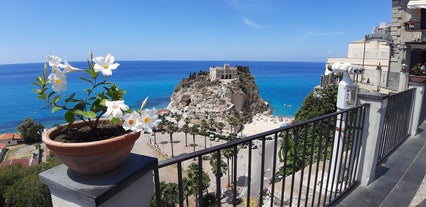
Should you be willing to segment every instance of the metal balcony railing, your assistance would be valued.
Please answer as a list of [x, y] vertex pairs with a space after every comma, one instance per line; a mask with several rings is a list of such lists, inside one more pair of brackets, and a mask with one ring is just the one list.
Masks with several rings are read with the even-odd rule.
[[158, 168], [154, 170], [155, 193], [152, 202], [154, 206], [205, 206], [209, 205], [220, 206], [232, 205], [237, 206], [328, 206], [357, 184], [356, 175], [365, 115], [368, 105], [362, 105], [354, 108], [322, 116], [289, 126], [279, 128], [241, 139], [237, 139], [224, 144], [176, 157], [159, 163]]
[[381, 164], [393, 151], [409, 137], [409, 126], [411, 117], [411, 113], [415, 89], [410, 89], [405, 91], [389, 96], [388, 101], [388, 105], [385, 114], [383, 131], [382, 135], [380, 139], [380, 144], [378, 154], [378, 158], [377, 165]]

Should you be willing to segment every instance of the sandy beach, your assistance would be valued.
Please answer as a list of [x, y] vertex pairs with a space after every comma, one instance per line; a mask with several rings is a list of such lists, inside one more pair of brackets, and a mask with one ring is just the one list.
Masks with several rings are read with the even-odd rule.
[[243, 134], [244, 135], [248, 136], [256, 134], [270, 130], [278, 128], [282, 126], [286, 126], [291, 124], [294, 119], [295, 118], [289, 117], [282, 117], [267, 115], [255, 115], [257, 116], [253, 117], [253, 122], [244, 125]]

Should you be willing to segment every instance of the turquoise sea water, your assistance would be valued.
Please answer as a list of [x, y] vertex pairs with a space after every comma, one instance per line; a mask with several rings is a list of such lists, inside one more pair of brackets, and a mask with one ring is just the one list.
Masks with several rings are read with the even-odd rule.
[[[141, 102], [146, 96], [150, 97], [147, 107], [163, 108], [167, 106], [174, 88], [182, 78], [188, 77], [191, 72], [197, 72], [201, 70], [208, 71], [210, 66], [223, 66], [224, 63], [228, 63], [232, 66], [237, 65], [249, 66], [259, 88], [262, 98], [271, 104], [273, 108], [273, 115], [282, 116], [293, 116], [299, 108], [306, 95], [320, 82], [320, 76], [324, 70], [324, 62], [283, 62], [261, 61], [117, 61], [122, 65], [115, 71], [108, 81], [116, 82], [119, 87], [127, 91], [124, 97], [126, 104], [133, 108], [138, 108]], [[34, 63], [30, 64], [20, 64], [0, 65], [0, 87], [1, 91], [0, 102], [0, 133], [16, 131], [16, 127], [27, 117], [34, 119], [47, 127], [51, 127], [54, 124], [64, 123], [63, 112], [59, 111], [52, 114], [49, 109], [42, 108], [43, 102], [31, 91], [36, 87], [31, 84], [42, 71], [44, 63]], [[68, 78], [68, 90], [65, 95], [78, 91], [82, 91], [88, 87], [83, 81], [79, 80], [79, 73], [69, 73]], [[86, 62], [70, 62], [74, 67], [87, 68]]]

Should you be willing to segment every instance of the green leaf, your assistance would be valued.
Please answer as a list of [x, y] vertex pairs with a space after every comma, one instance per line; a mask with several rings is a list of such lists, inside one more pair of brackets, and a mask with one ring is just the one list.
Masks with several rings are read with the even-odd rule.
[[84, 110], [85, 106], [86, 105], [82, 102], [81, 102], [77, 104], [76, 104], [73, 109], [76, 110]]
[[100, 92], [102, 93], [98, 94], [96, 98], [101, 100], [108, 99], [107, 95], [106, 97], [104, 93], [105, 92]]
[[123, 95], [127, 92], [124, 90], [120, 90], [117, 85], [114, 84], [114, 85], [109, 88], [110, 89], [106, 88], [105, 88], [107, 91], [107, 95], [114, 101], [118, 100], [122, 100], [123, 99]]
[[72, 111], [67, 111], [64, 116], [65, 120], [69, 123], [72, 123], [74, 120], [75, 119], [74, 114]]
[[40, 77], [36, 77], [38, 78], [36, 79], [38, 83], [40, 83], [42, 85], [44, 81], [42, 77], [38, 76]]
[[42, 94], [36, 97], [40, 99], [45, 99], [46, 98], [46, 94]]
[[38, 82], [32, 82], [32, 85], [34, 85], [38, 87], [42, 88], [42, 85]]
[[87, 111], [77, 110], [76, 109], [75, 114], [83, 116], [87, 118], [96, 118], [96, 113], [92, 111]]
[[42, 90], [40, 89], [33, 89], [33, 92], [38, 94], [42, 94]]
[[53, 104], [54, 103], [55, 103], [61, 99], [62, 97], [62, 95], [59, 95], [57, 96], [52, 99]]
[[92, 83], [93, 83], [93, 81], [88, 79], [84, 77], [81, 77], [79, 78], [87, 82]]
[[109, 121], [112, 122], [110, 123], [114, 125], [119, 123], [121, 120], [118, 118], [113, 118]]
[[53, 106], [55, 107], [52, 107], [51, 112], [53, 113], [57, 111], [62, 109], [62, 107], [57, 106]]
[[96, 79], [98, 75], [98, 73], [93, 70], [95, 69], [92, 68], [88, 70], [85, 70], [85, 72], [86, 72], [90, 75], [92, 79]]
[[100, 103], [102, 103], [102, 100], [98, 99], [92, 103], [91, 107], [91, 111], [96, 112], [102, 111], [106, 109], [106, 107]]
[[53, 91], [49, 93], [48, 98], [49, 98], [54, 94], [56, 93]]
[[66, 102], [75, 102], [78, 101], [74, 99], [74, 98], [76, 94], [77, 93], [74, 93], [70, 95], [65, 101]]

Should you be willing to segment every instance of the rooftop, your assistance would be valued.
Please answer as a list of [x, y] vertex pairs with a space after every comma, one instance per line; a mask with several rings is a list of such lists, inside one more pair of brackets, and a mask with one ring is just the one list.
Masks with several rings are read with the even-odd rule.
[[17, 139], [21, 139], [21, 135], [20, 134], [12, 133], [3, 133], [5, 134], [0, 134], [0, 141], [3, 140]]

